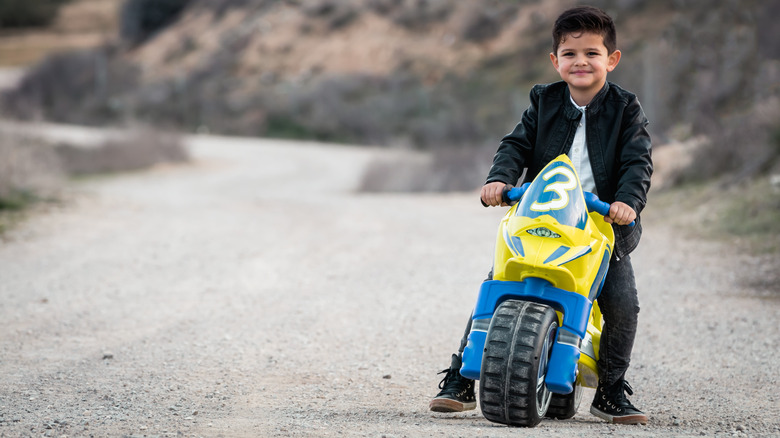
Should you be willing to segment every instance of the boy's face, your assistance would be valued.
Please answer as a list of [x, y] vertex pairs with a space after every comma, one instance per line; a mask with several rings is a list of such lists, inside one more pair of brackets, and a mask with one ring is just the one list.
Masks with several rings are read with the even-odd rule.
[[573, 97], [578, 104], [585, 105], [600, 91], [606, 80], [607, 73], [613, 71], [620, 59], [621, 53], [617, 50], [610, 54], [603, 42], [603, 37], [599, 34], [588, 32], [566, 35], [559, 45], [556, 53], [551, 53], [550, 57], [554, 67], [564, 81], [568, 84]]

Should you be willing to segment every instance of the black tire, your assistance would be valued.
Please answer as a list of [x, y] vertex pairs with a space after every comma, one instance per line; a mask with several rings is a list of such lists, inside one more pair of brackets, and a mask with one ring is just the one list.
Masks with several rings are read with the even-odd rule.
[[583, 391], [581, 385], [575, 384], [573, 392], [565, 395], [557, 394], [553, 394], [551, 400], [550, 405], [545, 416], [562, 420], [571, 418], [575, 416], [579, 407], [581, 400]]
[[512, 426], [532, 427], [537, 425], [546, 414], [552, 395], [544, 384], [551, 347], [554, 342], [558, 325], [556, 313], [550, 306], [525, 301], [509, 300], [501, 304], [494, 314], [488, 330], [481, 369], [479, 391], [480, 407], [484, 416], [491, 421]]

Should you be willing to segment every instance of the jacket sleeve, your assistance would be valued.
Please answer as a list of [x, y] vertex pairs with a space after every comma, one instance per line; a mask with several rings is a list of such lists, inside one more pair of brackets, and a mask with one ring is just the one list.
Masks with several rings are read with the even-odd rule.
[[512, 132], [503, 137], [493, 159], [493, 163], [485, 183], [498, 181], [508, 184], [516, 184], [524, 169], [531, 163], [537, 130], [539, 94], [536, 86], [530, 91], [530, 105], [524, 112], [520, 121]]
[[615, 200], [625, 203], [630, 206], [639, 214], [645, 206], [653, 172], [651, 139], [647, 130], [648, 121], [637, 98], [633, 97], [624, 110], [620, 140], [622, 146], [619, 153], [619, 176]]

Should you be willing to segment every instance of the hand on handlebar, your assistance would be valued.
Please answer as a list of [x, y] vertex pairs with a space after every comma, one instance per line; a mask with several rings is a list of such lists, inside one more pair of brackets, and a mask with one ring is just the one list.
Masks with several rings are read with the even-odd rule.
[[637, 218], [636, 212], [628, 205], [622, 202], [616, 201], [611, 204], [609, 210], [609, 214], [604, 216], [604, 221], [611, 224], [624, 225], [630, 224]]
[[502, 182], [493, 182], [486, 184], [482, 187], [480, 197], [482, 201], [484, 206], [506, 206], [507, 204], [503, 202], [502, 197], [502, 193], [504, 188], [506, 184]]

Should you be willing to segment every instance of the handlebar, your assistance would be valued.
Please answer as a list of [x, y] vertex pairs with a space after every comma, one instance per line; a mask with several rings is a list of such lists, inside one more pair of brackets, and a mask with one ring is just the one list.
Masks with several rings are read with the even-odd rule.
[[[506, 204], [511, 206], [521, 199], [523, 195], [527, 189], [530, 185], [530, 183], [526, 183], [519, 188], [509, 184], [505, 185], [502, 192], [502, 201]], [[489, 207], [488, 203], [487, 205], [480, 197], [480, 201], [484, 207]]]
[[[604, 216], [609, 216], [610, 204], [600, 200], [594, 193], [588, 192], [583, 192], [584, 196], [589, 213], [594, 211]], [[635, 225], [635, 221], [633, 221], [627, 225], [632, 227]]]
[[594, 211], [604, 216], [608, 216], [609, 214], [610, 204], [600, 200], [594, 193], [588, 192], [584, 192], [584, 196], [586, 203], [586, 205], [589, 211]]
[[519, 187], [514, 187], [508, 184], [504, 189], [502, 193], [502, 197], [505, 203], [509, 205], [513, 205], [519, 201], [527, 190], [531, 183], [526, 183]]
[[[589, 212], [596, 212], [604, 216], [609, 216], [610, 204], [600, 200], [594, 193], [588, 192], [583, 192], [587, 208]], [[530, 185], [530, 183], [525, 183], [522, 187], [517, 187], [507, 184], [502, 191], [502, 198], [503, 202], [511, 206], [520, 200]], [[489, 206], [480, 198], [481, 203], [485, 207]], [[628, 226], [635, 226], [635, 221], [632, 221]]]

